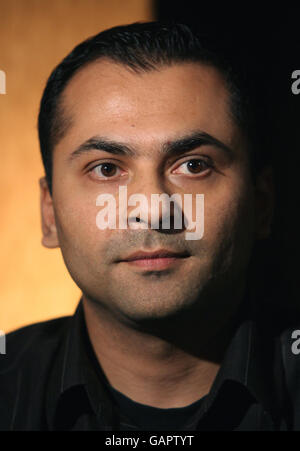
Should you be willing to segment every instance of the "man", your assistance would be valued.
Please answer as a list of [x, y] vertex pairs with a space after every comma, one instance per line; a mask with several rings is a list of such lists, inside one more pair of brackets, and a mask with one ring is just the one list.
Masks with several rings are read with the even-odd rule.
[[[49, 248], [59, 247], [71, 276], [82, 291], [82, 298], [74, 316], [33, 325], [11, 333], [7, 338], [7, 355], [0, 360], [1, 428], [5, 430], [274, 430], [295, 427], [299, 419], [287, 414], [288, 395], [279, 339], [259, 313], [260, 295], [250, 276], [250, 263], [255, 243], [269, 236], [273, 209], [272, 178], [264, 160], [254, 122], [250, 96], [243, 78], [239, 78], [228, 61], [193, 34], [187, 26], [145, 23], [114, 28], [89, 39], [75, 48], [51, 74], [42, 98], [39, 119], [39, 136], [46, 176], [40, 179], [43, 245]], [[167, 214], [161, 202], [156, 210], [150, 200], [155, 195], [177, 195], [177, 201], [190, 194], [190, 208], [181, 205], [180, 214], [192, 222], [202, 199], [204, 231], [197, 239], [187, 239], [188, 220], [175, 227], [176, 205]], [[146, 201], [136, 214], [132, 204], [121, 207], [121, 187], [129, 195], [143, 195]], [[102, 195], [115, 201], [107, 210], [108, 221], [98, 221]], [[289, 334], [282, 334], [286, 357], [290, 359]], [[170, 219], [169, 228], [163, 225], [165, 214]]]

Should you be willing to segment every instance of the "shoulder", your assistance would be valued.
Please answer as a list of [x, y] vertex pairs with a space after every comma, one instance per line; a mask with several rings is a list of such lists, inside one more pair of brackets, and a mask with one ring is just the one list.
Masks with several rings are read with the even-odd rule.
[[14, 331], [5, 336], [5, 353], [0, 354], [0, 430], [28, 429], [39, 430], [44, 427], [43, 405], [45, 393], [51, 371], [55, 365], [68, 333], [71, 316], [33, 324]]
[[5, 353], [0, 355], [0, 375], [18, 368], [23, 365], [27, 364], [31, 361], [35, 361], [36, 364], [41, 363], [50, 358], [62, 341], [71, 318], [71, 316], [67, 316], [59, 318], [37, 323], [18, 329], [7, 334], [4, 338]]

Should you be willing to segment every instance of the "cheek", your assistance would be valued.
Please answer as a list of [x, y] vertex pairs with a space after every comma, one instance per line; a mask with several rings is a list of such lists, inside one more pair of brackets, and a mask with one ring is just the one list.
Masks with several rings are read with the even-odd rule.
[[96, 205], [96, 198], [69, 197], [63, 196], [56, 200], [55, 213], [59, 240], [62, 251], [65, 256], [71, 255], [75, 258], [76, 257], [93, 259], [93, 256], [100, 252], [102, 243], [106, 243], [109, 239], [111, 230], [99, 230], [96, 223], [96, 217], [99, 209]]
[[252, 190], [248, 188], [242, 183], [232, 183], [227, 185], [206, 194], [205, 198], [204, 219], [205, 229], [204, 238], [206, 242], [217, 243], [223, 241], [230, 241], [239, 243], [243, 240], [251, 241], [254, 229], [254, 203]]

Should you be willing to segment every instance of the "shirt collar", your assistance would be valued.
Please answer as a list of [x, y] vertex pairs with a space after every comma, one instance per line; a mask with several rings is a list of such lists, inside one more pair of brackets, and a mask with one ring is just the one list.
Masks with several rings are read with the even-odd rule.
[[281, 398], [282, 384], [281, 375], [282, 367], [281, 354], [277, 337], [276, 324], [272, 322], [272, 317], [270, 311], [266, 312], [264, 306], [272, 304], [266, 293], [260, 290], [256, 284], [248, 284], [245, 296], [240, 308], [238, 325], [236, 328], [226, 352], [220, 369], [214, 382], [210, 392], [211, 402], [215, 399], [222, 385], [226, 381], [232, 381], [246, 388], [256, 401], [263, 406], [265, 412], [269, 413], [275, 429], [280, 422], [282, 414]]
[[[74, 418], [89, 406], [97, 417], [101, 420], [103, 429], [111, 430], [116, 421], [116, 413], [113, 408], [110, 395], [105, 386], [108, 382], [98, 362], [91, 345], [85, 323], [82, 300], [80, 300], [74, 315], [69, 318], [62, 344], [59, 350], [50, 376], [46, 402], [46, 413], [48, 424], [50, 429], [64, 427], [61, 423], [66, 421], [69, 415]], [[76, 402], [73, 401], [76, 396]]]
[[[74, 417], [89, 406], [102, 424], [102, 429], [113, 430], [118, 421], [111, 395], [105, 386], [108, 382], [98, 362], [89, 339], [85, 323], [81, 299], [73, 317], [69, 318], [62, 344], [59, 349], [52, 369], [47, 396], [47, 419], [50, 429], [64, 427], [59, 423], [67, 421], [69, 415]], [[219, 391], [225, 381], [233, 381], [246, 387], [254, 398], [270, 413], [275, 424], [279, 418], [279, 407], [274, 397], [272, 367], [272, 344], [268, 335], [263, 333], [252, 314], [247, 309], [247, 314], [239, 324], [227, 350], [220, 369], [207, 398], [210, 406], [216, 399]], [[74, 397], [80, 401], [74, 403]]]
[[256, 401], [262, 405], [264, 410], [270, 414], [274, 424], [278, 423], [280, 416], [280, 407], [275, 397], [276, 391], [273, 372], [273, 357], [272, 352], [273, 348], [272, 337], [263, 334], [255, 320], [251, 319], [245, 319], [239, 326], [234, 335], [226, 352], [220, 369], [209, 394], [209, 405], [211, 405], [216, 399], [220, 389], [225, 381], [232, 381], [245, 387]]

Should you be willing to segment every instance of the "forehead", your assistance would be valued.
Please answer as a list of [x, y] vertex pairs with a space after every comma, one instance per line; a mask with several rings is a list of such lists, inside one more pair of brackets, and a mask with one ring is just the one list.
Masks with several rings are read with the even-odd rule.
[[229, 104], [230, 95], [221, 74], [213, 67], [196, 63], [183, 63], [160, 67], [156, 70], [136, 73], [125, 66], [108, 60], [102, 59], [89, 64], [78, 71], [68, 84], [63, 93], [62, 104], [64, 114], [69, 120], [70, 125], [63, 139], [66, 143], [75, 144], [96, 134], [107, 135], [109, 138], [133, 143], [138, 140], [146, 145], [151, 142], [172, 139], [196, 129], [200, 129], [231, 145], [237, 130], [231, 118]]

